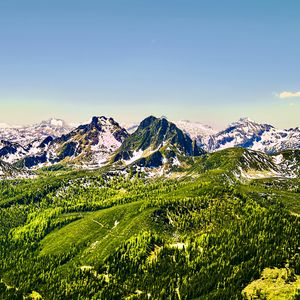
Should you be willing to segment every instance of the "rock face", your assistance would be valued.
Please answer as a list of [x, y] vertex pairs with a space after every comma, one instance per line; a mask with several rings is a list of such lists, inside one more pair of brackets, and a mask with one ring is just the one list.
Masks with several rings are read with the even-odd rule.
[[196, 156], [205, 152], [192, 141], [190, 137], [177, 127], [175, 124], [168, 121], [164, 118], [158, 118], [151, 116], [142, 121], [134, 133], [127, 138], [114, 156], [114, 162], [122, 160], [127, 164], [130, 164], [136, 161], [140, 166], [155, 167], [163, 164], [166, 159], [170, 158], [175, 159], [178, 155], [187, 156]]

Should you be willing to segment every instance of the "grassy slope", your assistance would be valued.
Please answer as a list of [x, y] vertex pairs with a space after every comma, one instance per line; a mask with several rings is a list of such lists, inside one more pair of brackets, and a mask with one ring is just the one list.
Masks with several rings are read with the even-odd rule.
[[254, 281], [247, 286], [243, 291], [243, 293], [246, 299], [256, 299], [279, 300], [288, 300], [295, 299], [296, 292], [300, 289], [300, 276], [293, 275], [291, 270], [283, 268], [281, 269], [275, 268], [273, 269], [267, 268], [263, 270], [260, 279]]
[[[49, 233], [41, 242], [40, 251], [39, 255], [60, 254], [68, 252], [71, 247], [76, 246], [78, 252], [70, 263], [77, 266], [93, 265], [97, 262], [101, 262], [109, 255], [115, 252], [118, 247], [131, 237], [145, 230], [158, 230], [151, 216], [154, 208], [139, 209], [149, 200], [156, 196], [151, 195], [143, 201], [139, 201], [120, 205], [91, 212], [82, 212], [63, 214], [57, 218], [64, 218], [70, 216], [78, 216], [81, 218]], [[165, 190], [160, 192], [159, 197], [167, 199], [170, 197], [176, 201], [182, 198], [193, 197], [199, 196], [206, 193], [214, 187], [217, 194], [217, 186], [222, 185], [223, 173], [232, 169], [238, 160], [239, 156], [243, 153], [243, 149], [230, 149], [225, 151], [213, 154], [206, 161], [206, 158], [199, 158], [195, 159], [196, 163], [188, 172], [189, 176], [186, 177], [179, 189], [175, 189], [171, 191]], [[264, 197], [264, 194], [272, 200], [279, 200], [283, 202], [288, 209], [295, 213], [300, 213], [300, 194], [297, 190], [298, 180], [285, 180], [281, 183], [277, 183], [278, 179], [263, 179], [250, 182], [246, 185], [238, 185], [241, 191], [248, 195], [252, 195], [255, 201]], [[45, 173], [45, 177], [39, 181], [23, 181], [30, 185], [35, 182], [38, 182], [39, 191], [43, 196], [43, 191], [42, 187], [50, 185], [59, 185], [60, 177], [52, 177], [48, 178]], [[95, 172], [71, 172], [69, 176], [73, 178], [92, 175]], [[145, 188], [145, 193], [150, 193], [150, 191]], [[63, 171], [61, 177], [64, 178], [64, 173]], [[220, 187], [220, 195], [223, 191]], [[3, 195], [4, 201], [7, 195]], [[24, 196], [20, 202], [23, 203]], [[119, 189], [118, 193], [123, 192]], [[119, 222], [115, 227], [116, 221]], [[192, 178], [190, 175], [196, 175]]]
[[94, 212], [81, 213], [82, 218], [65, 226], [62, 228], [54, 231], [45, 237], [41, 243], [41, 255], [52, 254], [60, 254], [66, 252], [72, 245], [79, 246], [82, 250], [80, 260], [83, 265], [87, 264], [91, 264], [96, 260], [102, 260], [125, 241], [133, 235], [141, 231], [151, 228], [151, 222], [149, 216], [153, 209], [148, 209], [140, 213], [139, 210], [143, 202], [135, 202], [101, 210]]
[[240, 189], [249, 195], [254, 199], [258, 199], [258, 196], [270, 199], [272, 201], [279, 201], [293, 214], [300, 214], [300, 204], [299, 179], [278, 179], [266, 179], [254, 180], [245, 185], [241, 185]]

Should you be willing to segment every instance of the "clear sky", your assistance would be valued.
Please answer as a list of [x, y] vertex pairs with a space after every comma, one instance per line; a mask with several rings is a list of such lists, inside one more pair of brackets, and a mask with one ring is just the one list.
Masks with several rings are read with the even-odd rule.
[[166, 115], [170, 120], [188, 119], [214, 125], [220, 127], [238, 118], [247, 116], [260, 122], [267, 122], [279, 127], [291, 127], [300, 126], [300, 16], [300, 1], [294, 0], [180, 0], [5, 0], [0, 0], [0, 122], [19, 124], [36, 122], [49, 117], [58, 117], [70, 122], [84, 121], [94, 115], [112, 116], [121, 122], [137, 121], [151, 114], [159, 116]]

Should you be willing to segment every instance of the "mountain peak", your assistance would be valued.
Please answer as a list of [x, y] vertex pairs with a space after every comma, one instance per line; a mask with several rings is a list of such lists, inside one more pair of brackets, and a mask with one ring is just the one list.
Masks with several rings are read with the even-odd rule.
[[93, 127], [95, 127], [100, 130], [103, 128], [101, 127], [111, 126], [115, 126], [120, 127], [119, 123], [115, 121], [112, 117], [100, 116], [93, 116], [91, 120], [90, 125]]
[[151, 124], [155, 121], [159, 119], [154, 116], [150, 115], [150, 116], [141, 121], [140, 125], [138, 126], [142, 129], [147, 127], [151, 125]]
[[236, 121], [229, 124], [229, 126], [237, 126], [251, 124], [259, 125], [259, 124], [248, 117], [242, 117], [240, 118]]
[[[119, 160], [125, 160], [127, 165], [128, 164], [141, 159], [142, 166], [154, 166], [161, 165], [167, 160], [172, 158], [173, 160], [177, 157], [176, 153], [180, 156], [197, 156], [205, 152], [201, 149], [198, 149], [198, 147], [191, 139], [191, 138], [175, 125], [164, 118], [158, 118], [153, 116], [149, 116], [142, 121], [136, 131], [124, 141], [114, 158], [115, 162]], [[149, 160], [147, 164], [144, 164], [147, 159]], [[155, 157], [155, 164], [152, 159]]]
[[239, 120], [239, 122], [248, 122], [255, 123], [253, 120], [248, 117], [241, 117]]
[[37, 125], [45, 125], [53, 127], [61, 128], [64, 127], [68, 127], [68, 126], [64, 120], [55, 118], [51, 118], [43, 121], [39, 124]]

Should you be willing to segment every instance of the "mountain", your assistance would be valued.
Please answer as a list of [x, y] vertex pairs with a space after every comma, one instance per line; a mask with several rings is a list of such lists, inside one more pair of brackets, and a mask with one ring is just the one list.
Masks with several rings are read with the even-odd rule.
[[267, 124], [260, 124], [256, 123], [248, 118], [242, 118], [235, 122], [230, 124], [226, 129], [219, 132], [213, 135], [209, 138], [207, 146], [210, 151], [215, 151], [227, 148], [234, 147], [251, 148], [255, 142], [260, 140], [263, 133], [270, 131], [273, 127]]
[[24, 178], [31, 178], [34, 176], [27, 171], [23, 170], [22, 170], [2, 160], [0, 160], [0, 179], [5, 179]]
[[[189, 135], [192, 140], [197, 140], [198, 144], [201, 145], [205, 145], [206, 143], [206, 139], [213, 135], [217, 133], [217, 130], [208, 125], [203, 124], [199, 122], [192, 122], [188, 120], [180, 120], [178, 121], [170, 121], [173, 123], [180, 129], [185, 133]], [[135, 132], [137, 129], [139, 125], [135, 123], [130, 123], [125, 125], [126, 130], [131, 134]]]
[[28, 151], [24, 147], [17, 143], [4, 140], [0, 140], [0, 159], [4, 161], [4, 162], [13, 163], [21, 159], [28, 154]]
[[214, 177], [218, 173], [225, 174], [229, 177], [221, 179], [224, 181], [231, 177], [230, 181], [236, 179], [241, 181], [255, 179], [272, 178], [276, 177], [281, 178], [295, 178], [300, 177], [300, 150], [288, 150], [272, 155], [250, 149], [238, 148], [229, 148], [211, 153], [208, 153], [200, 158], [200, 160], [196, 161], [191, 168], [191, 174], [194, 176], [198, 174], [206, 174], [212, 172]]
[[255, 141], [250, 149], [262, 151], [268, 153], [274, 153], [289, 149], [300, 149], [300, 129], [296, 127], [296, 128], [285, 129], [281, 130], [282, 129], [271, 128], [271, 130], [265, 132], [261, 135], [259, 140]]
[[16, 126], [11, 127], [6, 124], [0, 125], [0, 159], [6, 162], [29, 168], [54, 164], [60, 162], [71, 163], [80, 167], [93, 168], [103, 166], [107, 161], [118, 162], [122, 161], [126, 166], [134, 162], [142, 166], [159, 166], [164, 165], [179, 166], [183, 157], [196, 156], [205, 152], [214, 152], [229, 148], [236, 147], [258, 151], [270, 154], [275, 154], [283, 151], [300, 149], [300, 128], [278, 129], [268, 124], [260, 124], [247, 118], [242, 118], [232, 123], [225, 129], [218, 132], [211, 127], [198, 122], [182, 121], [169, 122], [165, 117], [158, 118], [151, 116], [142, 121], [139, 125], [133, 124], [127, 126], [127, 131], [111, 118], [101, 117], [93, 117], [90, 122], [76, 127], [67, 124], [62, 120], [53, 118], [33, 125], [20, 127]]
[[44, 140], [47, 136], [58, 137], [63, 134], [67, 134], [67, 133], [74, 128], [62, 120], [60, 119], [51, 118], [51, 119], [43, 121], [39, 123], [31, 125], [21, 126], [10, 126], [5, 124], [1, 127], [0, 125], [0, 139], [5, 140], [12, 142], [18, 143], [24, 147], [35, 140], [40, 141]]
[[[289, 149], [300, 149], [300, 128], [278, 129], [268, 124], [261, 124], [251, 120], [248, 118], [240, 118], [239, 120], [230, 124], [224, 129], [219, 132], [207, 125], [197, 122], [192, 122], [184, 120], [172, 122], [185, 133], [189, 135], [192, 140], [196, 140], [198, 146], [209, 152], [219, 151], [220, 150], [233, 147], [239, 147], [261, 151], [267, 153], [274, 153]], [[128, 132], [133, 133], [137, 130], [138, 125], [133, 123], [126, 126]]]
[[104, 164], [112, 153], [120, 147], [122, 143], [128, 136], [127, 131], [118, 124], [114, 119], [102, 116], [100, 117], [93, 117], [91, 123], [78, 126], [78, 127], [66, 134], [54, 139], [50, 136], [43, 141], [39, 145], [35, 145], [34, 155], [27, 156], [22, 162], [23, 165], [28, 168], [39, 165], [47, 165], [62, 162], [70, 163], [82, 166], [83, 167], [98, 167]]
[[193, 142], [189, 136], [181, 130], [173, 123], [164, 118], [157, 118], [153, 116], [149, 116], [141, 122], [137, 129], [126, 139], [114, 156], [113, 162], [122, 161], [127, 165], [128, 165], [134, 162], [139, 165], [145, 167], [158, 167], [165, 163], [180, 164], [179, 157], [182, 156], [197, 156], [205, 152], [197, 146], [195, 141]]
[[203, 124], [199, 122], [192, 122], [188, 120], [182, 120], [178, 121], [173, 122], [177, 127], [190, 136], [192, 140], [196, 140], [197, 144], [201, 147], [202, 147], [206, 150], [208, 150], [207, 146], [209, 142], [211, 136], [215, 135], [217, 132], [217, 130], [213, 129], [211, 126]]
[[261, 151], [267, 153], [274, 153], [289, 149], [300, 149], [300, 128], [282, 129], [284, 130], [277, 129], [271, 125], [267, 124], [260, 124], [253, 121], [248, 118], [242, 118], [235, 122], [229, 125], [226, 129], [221, 131], [216, 134], [210, 136], [207, 140], [207, 149], [211, 152], [232, 147], [241, 147]]

